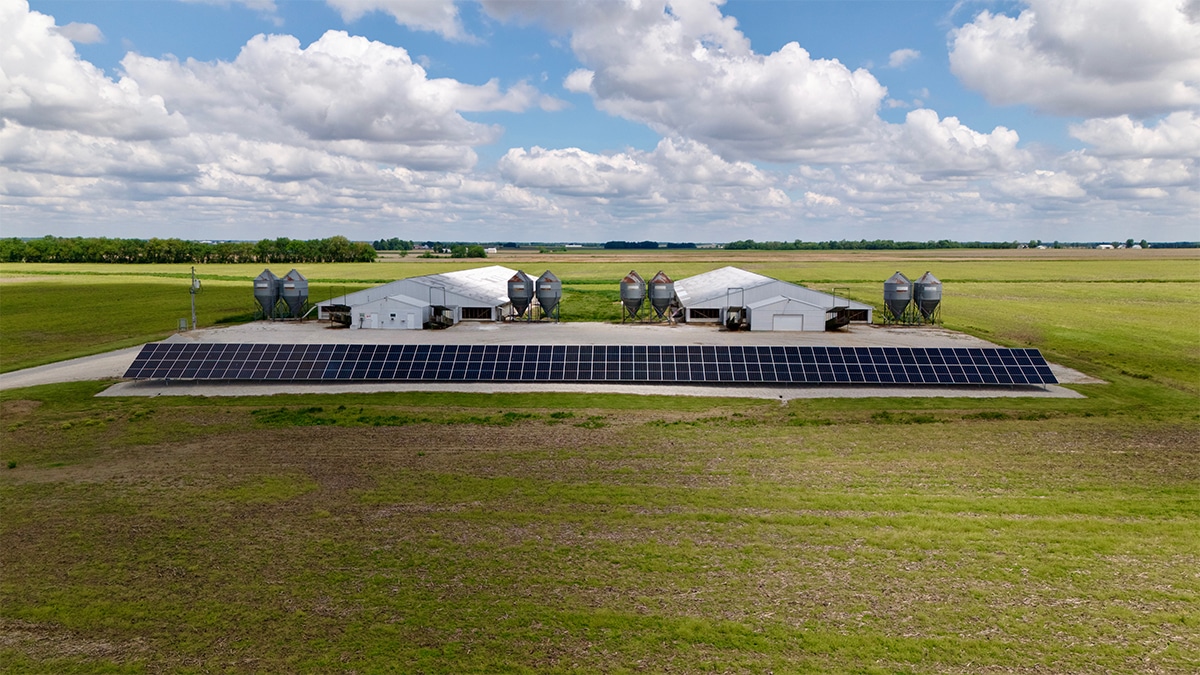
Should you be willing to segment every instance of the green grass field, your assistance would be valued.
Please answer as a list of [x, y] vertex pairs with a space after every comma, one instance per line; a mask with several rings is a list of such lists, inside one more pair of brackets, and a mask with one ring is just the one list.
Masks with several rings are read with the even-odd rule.
[[[907, 258], [841, 255], [633, 257], [643, 275], [661, 268], [678, 277], [731, 263], [876, 303], [881, 280], [899, 268], [912, 277], [930, 269], [946, 282], [946, 324], [1003, 344], [1029, 346], [1109, 383], [1074, 386], [1086, 399], [804, 399], [791, 402], [576, 394], [396, 394], [199, 398], [94, 398], [102, 382], [0, 392], [0, 670], [7, 672], [1017, 672], [1195, 672], [1200, 656], [1200, 323], [1200, 257], [1165, 256], [1120, 264], [1094, 256], [1049, 260], [920, 252]], [[0, 343], [5, 369], [162, 337], [187, 310], [186, 272], [151, 268], [0, 266]], [[601, 318], [631, 262], [598, 255], [496, 262], [573, 279], [564, 309]], [[200, 322], [236, 321], [250, 311], [248, 281], [262, 269], [207, 269]], [[403, 262], [301, 270], [333, 287], [452, 268], [451, 262]], [[43, 314], [50, 291], [59, 305], [91, 320], [45, 322], [33, 341], [25, 324]]]
[[[768, 252], [676, 252], [656, 257], [645, 251], [632, 255], [602, 254], [561, 256], [532, 254], [486, 261], [537, 273], [550, 267], [564, 280], [563, 319], [569, 321], [620, 321], [618, 280], [634, 265], [647, 277], [662, 268], [677, 279], [730, 264], [823, 290], [844, 292], [854, 299], [880, 306], [882, 281], [899, 268], [913, 278], [931, 268], [945, 283], [944, 319], [948, 327], [970, 332], [1009, 346], [1035, 346], [1067, 364], [1107, 378], [1122, 375], [1159, 377], [1167, 385], [1200, 395], [1200, 324], [1188, 309], [1200, 303], [1200, 254], [1186, 250], [1128, 251], [1138, 256], [1118, 260], [1095, 251], [1035, 251], [1019, 258], [1005, 252], [956, 251], [915, 252], [908, 258], [870, 252], [789, 254]], [[179, 318], [189, 317], [188, 269], [184, 266], [0, 264], [0, 372], [163, 338], [175, 329]], [[373, 264], [319, 264], [304, 266], [312, 299], [319, 300], [407, 276], [462, 269], [482, 263], [457, 260], [408, 258]], [[262, 269], [261, 265], [201, 266], [204, 291], [197, 297], [198, 321], [203, 326], [248, 320], [255, 310], [250, 282]]]

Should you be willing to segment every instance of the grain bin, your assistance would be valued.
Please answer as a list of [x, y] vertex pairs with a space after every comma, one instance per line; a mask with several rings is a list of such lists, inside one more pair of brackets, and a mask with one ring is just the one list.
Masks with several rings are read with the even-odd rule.
[[550, 271], [546, 270], [538, 279], [536, 283], [536, 297], [542, 309], [543, 317], [553, 318], [557, 321], [559, 317], [559, 306], [562, 295], [562, 288], [560, 280]]
[[286, 302], [291, 318], [300, 318], [303, 314], [303, 310], [308, 298], [308, 287], [307, 280], [297, 269], [293, 269], [279, 281], [281, 298]]
[[534, 283], [527, 274], [522, 271], [518, 270], [514, 276], [507, 281], [508, 296], [516, 318], [524, 316], [534, 296]]
[[624, 277], [620, 284], [620, 297], [627, 315], [622, 318], [637, 319], [646, 295], [646, 283], [636, 271], [632, 271]]
[[928, 321], [934, 321], [942, 296], [942, 283], [928, 271], [913, 284], [913, 299], [922, 316]]
[[651, 280], [649, 286], [649, 294], [650, 302], [659, 319], [664, 319], [674, 298], [674, 284], [670, 277], [660, 270]]
[[895, 320], [902, 320], [912, 299], [912, 285], [909, 279], [898, 271], [884, 283], [884, 303], [891, 316]]
[[275, 313], [275, 306], [279, 299], [279, 279], [269, 269], [265, 269], [254, 281], [254, 297], [262, 309], [264, 318], [273, 318]]

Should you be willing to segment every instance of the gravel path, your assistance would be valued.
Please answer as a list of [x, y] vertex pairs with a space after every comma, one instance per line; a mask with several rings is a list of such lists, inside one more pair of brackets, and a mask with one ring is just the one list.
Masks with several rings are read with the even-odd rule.
[[100, 354], [0, 374], [0, 390], [4, 390], [64, 382], [89, 381], [121, 378], [142, 348], [137, 346]]

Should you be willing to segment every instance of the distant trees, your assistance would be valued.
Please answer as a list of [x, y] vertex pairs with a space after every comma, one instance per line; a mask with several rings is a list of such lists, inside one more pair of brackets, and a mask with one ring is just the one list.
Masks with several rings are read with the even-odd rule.
[[688, 242], [679, 243], [669, 242], [664, 245], [656, 241], [645, 240], [636, 242], [632, 241], [614, 240], [606, 242], [602, 247], [606, 249], [657, 249], [664, 246], [668, 249], [692, 249], [696, 248], [696, 244]]
[[487, 253], [482, 245], [472, 245], [456, 244], [450, 247], [452, 258], [487, 258]]
[[293, 240], [288, 238], [266, 239], [256, 242], [230, 242], [210, 243], [176, 239], [157, 239], [63, 238], [49, 236], [38, 239], [26, 240], [15, 238], [0, 239], [0, 262], [146, 263], [241, 263], [372, 262], [377, 258], [375, 250], [371, 245], [351, 241], [342, 236], [310, 240]]
[[749, 239], [727, 243], [726, 250], [910, 250], [966, 248], [1006, 249], [1020, 247], [1019, 242], [956, 242], [949, 240], [932, 240], [924, 242], [883, 240], [846, 240], [818, 242], [806, 242], [798, 239], [792, 242], [778, 241], [759, 242]]
[[655, 249], [659, 248], [658, 242], [649, 240], [637, 242], [618, 240], [606, 242], [602, 247], [606, 249]]
[[387, 239], [381, 239], [372, 243], [373, 248], [378, 251], [400, 251], [402, 256], [406, 256], [408, 252], [414, 249], [414, 243], [410, 240], [404, 240], [394, 237]]
[[488, 258], [487, 251], [483, 245], [458, 242], [449, 243], [430, 241], [420, 243], [427, 249], [420, 257], [425, 258], [432, 258], [437, 257], [434, 253], [449, 253], [451, 258]]
[[[376, 260], [377, 251], [400, 251], [405, 254], [416, 247], [415, 242], [398, 238], [382, 239], [372, 243], [352, 242], [342, 235], [324, 239], [300, 240], [283, 237], [252, 242], [201, 242], [171, 238], [162, 239], [70, 238], [48, 236], [29, 240], [12, 237], [0, 239], [0, 262], [213, 264], [224, 263], [264, 263], [369, 262]], [[747, 239], [726, 243], [726, 250], [907, 250], [959, 248], [996, 249], [1019, 248], [1021, 242], [956, 242], [945, 239], [925, 242], [882, 240], [846, 240], [818, 242], [792, 241], [758, 241]], [[484, 245], [464, 243], [447, 244], [433, 241], [423, 243], [432, 251], [448, 251], [453, 258], [488, 258]], [[603, 244], [605, 249], [659, 249], [661, 243], [647, 240], [638, 242], [613, 240]], [[1198, 242], [1156, 242], [1154, 248], [1197, 248]], [[668, 250], [697, 248], [694, 243], [666, 243]], [[1114, 247], [1135, 245], [1133, 238], [1123, 242], [1112, 242]], [[1027, 246], [1045, 245], [1042, 240], [1030, 240]], [[1053, 248], [1076, 245], [1054, 241]], [[1138, 244], [1144, 249], [1152, 245], [1144, 239]], [[501, 247], [517, 246], [509, 241]], [[424, 257], [434, 257], [432, 252], [427, 252]]]

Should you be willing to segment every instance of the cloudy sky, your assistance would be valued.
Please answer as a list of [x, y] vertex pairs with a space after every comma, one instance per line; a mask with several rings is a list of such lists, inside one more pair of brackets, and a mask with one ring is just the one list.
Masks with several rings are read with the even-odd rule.
[[1200, 0], [1026, 0], [1021, 2], [613, 0], [70, 0], [0, 0], [0, 232], [5, 236], [170, 236], [197, 239], [352, 237], [492, 241], [728, 241], [736, 239], [1059, 240], [1200, 240]]

